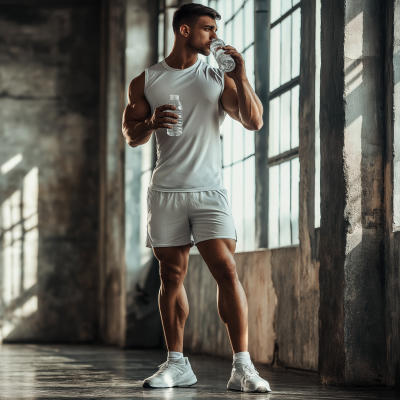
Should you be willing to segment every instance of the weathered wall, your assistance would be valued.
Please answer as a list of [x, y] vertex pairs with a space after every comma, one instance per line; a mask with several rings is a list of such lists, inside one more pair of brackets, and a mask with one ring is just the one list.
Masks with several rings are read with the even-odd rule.
[[321, 200], [320, 287], [321, 291], [320, 320], [320, 348], [319, 367], [320, 379], [326, 383], [352, 385], [378, 385], [384, 382], [385, 342], [384, 301], [384, 254], [383, 249], [384, 227], [383, 189], [384, 121], [384, 9], [379, 1], [369, 1], [344, 0], [335, 2], [322, 1], [321, 80]]
[[99, 223], [99, 140], [99, 76], [100, 70], [99, 3], [94, 1], [30, 1], [0, 1], [0, 195], [1, 213], [0, 284], [0, 337], [7, 341], [52, 341], [79, 342], [94, 341], [97, 331], [97, 301], [98, 265], [97, 242]]
[[[385, 225], [385, 293], [386, 311], [385, 315], [386, 329], [386, 384], [400, 388], [400, 232], [394, 232], [395, 225], [393, 220], [394, 212], [394, 171], [396, 167], [399, 171], [400, 122], [399, 114], [400, 110], [400, 23], [400, 1], [387, 1], [386, 18], [386, 46], [385, 51], [386, 55], [385, 66], [386, 106], [386, 156], [384, 181], [385, 189], [385, 208], [386, 212]], [[397, 149], [393, 146], [396, 140]], [[394, 162], [396, 157], [397, 166]]]
[[[308, 281], [301, 267], [301, 252], [299, 247], [285, 249], [269, 250], [235, 254], [238, 274], [248, 299], [249, 319], [249, 350], [253, 359], [258, 362], [273, 363], [280, 366], [313, 370], [317, 369], [318, 348], [317, 337], [318, 327], [317, 323], [318, 303], [318, 274], [314, 279], [314, 297], [311, 291], [305, 289], [304, 281]], [[192, 255], [190, 259], [185, 285], [189, 302], [190, 312], [185, 328], [184, 348], [192, 351], [222, 356], [228, 358], [232, 358], [232, 352], [227, 331], [218, 314], [216, 300], [216, 284], [200, 255]]]

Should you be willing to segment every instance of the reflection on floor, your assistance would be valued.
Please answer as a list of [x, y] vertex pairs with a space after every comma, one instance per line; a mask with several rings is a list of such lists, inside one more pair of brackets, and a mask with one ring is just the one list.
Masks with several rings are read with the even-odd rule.
[[231, 361], [205, 356], [190, 355], [190, 361], [199, 382], [191, 388], [153, 389], [142, 389], [142, 380], [156, 371], [158, 365], [165, 361], [166, 353], [162, 351], [123, 350], [115, 348], [91, 346], [6, 345], [0, 345], [0, 399], [88, 399], [131, 399], [142, 398], [165, 399], [194, 399], [198, 398], [211, 399], [223, 398], [228, 399], [251, 398], [257, 395], [257, 399], [378, 399], [382, 400], [400, 398], [400, 393], [385, 389], [346, 389], [319, 385], [316, 374], [275, 369], [257, 365], [260, 375], [269, 381], [273, 392], [269, 394], [246, 394], [227, 390], [226, 385], [230, 375]]

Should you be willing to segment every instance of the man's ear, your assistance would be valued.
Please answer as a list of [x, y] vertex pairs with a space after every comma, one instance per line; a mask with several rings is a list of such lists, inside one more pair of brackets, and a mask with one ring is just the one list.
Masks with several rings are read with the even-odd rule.
[[186, 39], [189, 35], [190, 31], [190, 27], [187, 25], [183, 24], [182, 26], [181, 24], [180, 31], [181, 35], [185, 37]]

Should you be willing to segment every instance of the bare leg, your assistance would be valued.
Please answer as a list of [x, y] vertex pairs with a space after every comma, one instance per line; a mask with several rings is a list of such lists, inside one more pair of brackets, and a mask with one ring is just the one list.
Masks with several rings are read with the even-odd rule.
[[197, 244], [198, 249], [217, 283], [218, 287], [217, 299], [219, 315], [227, 328], [232, 347], [234, 353], [248, 351], [248, 312], [246, 296], [237, 275], [236, 266], [233, 255], [236, 247], [236, 242], [232, 239], [211, 239]]
[[183, 284], [187, 271], [190, 245], [175, 247], [163, 247], [153, 248], [154, 253], [160, 264], [160, 269], [161, 285], [159, 293], [159, 305], [167, 347], [169, 351], [183, 352], [183, 345], [184, 325], [189, 313], [189, 306], [186, 293]]

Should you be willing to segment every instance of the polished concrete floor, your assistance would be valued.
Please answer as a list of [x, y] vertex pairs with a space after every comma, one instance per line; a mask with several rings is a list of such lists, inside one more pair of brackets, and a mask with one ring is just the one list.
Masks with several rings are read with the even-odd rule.
[[191, 388], [155, 389], [142, 389], [142, 380], [156, 371], [158, 365], [165, 361], [166, 353], [162, 351], [148, 351], [124, 350], [108, 347], [86, 346], [10, 345], [0, 345], [0, 399], [131, 399], [142, 398], [165, 399], [215, 399], [219, 398], [232, 399], [254, 398], [265, 399], [297, 399], [301, 398], [314, 399], [400, 399], [400, 393], [386, 389], [348, 389], [319, 385], [316, 373], [296, 372], [256, 365], [261, 375], [269, 381], [273, 392], [268, 394], [246, 394], [227, 390], [226, 385], [230, 375], [231, 363], [227, 360], [205, 356], [190, 355], [190, 360], [199, 382]]

